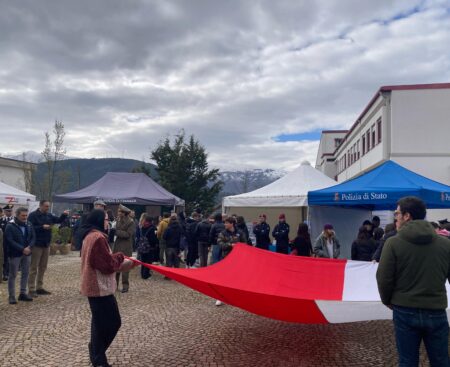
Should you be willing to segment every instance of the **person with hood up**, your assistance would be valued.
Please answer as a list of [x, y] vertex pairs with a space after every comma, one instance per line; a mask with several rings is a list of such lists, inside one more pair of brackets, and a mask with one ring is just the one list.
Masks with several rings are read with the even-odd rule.
[[116, 272], [129, 272], [135, 265], [133, 261], [125, 258], [123, 253], [119, 252], [112, 254], [104, 228], [107, 221], [105, 211], [101, 209], [94, 209], [86, 218], [85, 222], [79, 231], [83, 242], [81, 253], [81, 294], [88, 298], [92, 316], [91, 327], [91, 337], [88, 346], [90, 360], [93, 366], [110, 366], [107, 361], [106, 352], [114, 339], [121, 325], [121, 317], [114, 294], [117, 286], [115, 279]]
[[318, 257], [335, 259], [339, 257], [340, 253], [340, 244], [338, 239], [336, 236], [333, 226], [330, 224], [325, 224], [323, 232], [319, 235], [315, 242], [313, 249], [316, 256]]
[[266, 222], [267, 218], [268, 217], [264, 214], [260, 214], [259, 216], [259, 220], [258, 224], [254, 223], [253, 233], [255, 234], [256, 242], [256, 247], [261, 249], [268, 250], [271, 242], [270, 237], [270, 227], [268, 223]]
[[285, 214], [279, 214], [279, 222], [274, 228], [272, 235], [276, 241], [276, 252], [278, 253], [289, 254], [289, 236], [290, 226], [286, 222]]
[[412, 196], [402, 198], [398, 201], [395, 213], [397, 231], [397, 235], [388, 239], [385, 243], [376, 275], [380, 295], [382, 303], [393, 310], [393, 321], [400, 366], [419, 366], [419, 347], [423, 339], [427, 351], [431, 366], [449, 366], [448, 344], [449, 328], [446, 310], [448, 305], [446, 288], [446, 284], [450, 279], [450, 241], [436, 234], [431, 224], [425, 220], [426, 214], [426, 205], [421, 199]]

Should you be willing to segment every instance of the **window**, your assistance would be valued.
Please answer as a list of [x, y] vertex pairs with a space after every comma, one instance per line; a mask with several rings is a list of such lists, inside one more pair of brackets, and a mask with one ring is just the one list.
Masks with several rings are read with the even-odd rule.
[[377, 132], [378, 142], [377, 142], [378, 144], [381, 143], [382, 139], [382, 122], [380, 117], [377, 121]]
[[357, 154], [357, 160], [361, 159], [360, 158], [360, 140], [358, 140], [356, 144]]
[[366, 152], [366, 139], [364, 134], [362, 137], [362, 154], [363, 156]]
[[373, 124], [371, 128], [371, 135], [372, 141], [371, 145], [373, 149], [374, 148], [376, 144], [376, 135], [375, 124]]
[[340, 144], [342, 141], [342, 139], [340, 138], [336, 138], [334, 139], [335, 145], [336, 149]]
[[369, 152], [371, 148], [370, 139], [370, 129], [366, 131], [366, 140], [367, 148], [366, 152]]

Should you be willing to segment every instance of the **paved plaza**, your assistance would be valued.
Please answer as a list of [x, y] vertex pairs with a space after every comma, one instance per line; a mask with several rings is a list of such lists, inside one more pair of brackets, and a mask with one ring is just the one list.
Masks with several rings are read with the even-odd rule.
[[[164, 280], [159, 274], [155, 274], [148, 280], [140, 280], [137, 267], [130, 275], [130, 293], [117, 295], [122, 317], [122, 326], [108, 353], [110, 363], [114, 366], [162, 366], [388, 366], [396, 366], [396, 356], [391, 321], [331, 325], [303, 325], [280, 322], [260, 317], [229, 306], [215, 307], [213, 300], [173, 281]], [[51, 258], [45, 286], [54, 293], [50, 296], [40, 296], [31, 303], [7, 304], [7, 290], [5, 282], [0, 285], [0, 367], [18, 366], [48, 367], [57, 366], [89, 366], [87, 347], [89, 332], [90, 315], [87, 300], [78, 293], [80, 259], [77, 252], [66, 256], [56, 255]], [[426, 366], [425, 357], [423, 352], [421, 366]]]

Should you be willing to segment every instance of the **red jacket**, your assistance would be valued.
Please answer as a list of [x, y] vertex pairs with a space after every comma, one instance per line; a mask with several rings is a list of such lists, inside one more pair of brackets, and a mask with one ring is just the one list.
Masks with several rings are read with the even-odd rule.
[[81, 294], [88, 297], [98, 297], [111, 295], [115, 293], [117, 285], [116, 284], [115, 274], [119, 269], [124, 260], [124, 256], [121, 252], [112, 254], [108, 242], [106, 234], [96, 230], [92, 230], [85, 238], [83, 242], [81, 257]]

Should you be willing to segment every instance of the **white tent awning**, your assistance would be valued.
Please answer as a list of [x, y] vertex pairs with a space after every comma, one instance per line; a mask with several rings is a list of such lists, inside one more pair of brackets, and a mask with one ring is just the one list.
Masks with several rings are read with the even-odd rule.
[[0, 204], [15, 204], [26, 205], [36, 200], [35, 196], [26, 192], [13, 187], [6, 184], [0, 181]]
[[335, 185], [336, 181], [330, 178], [318, 170], [312, 167], [309, 162], [305, 161], [296, 169], [270, 184], [254, 191], [247, 193], [232, 196], [228, 196], [223, 199], [223, 207], [296, 207], [307, 206], [307, 195], [308, 191], [316, 190]]

